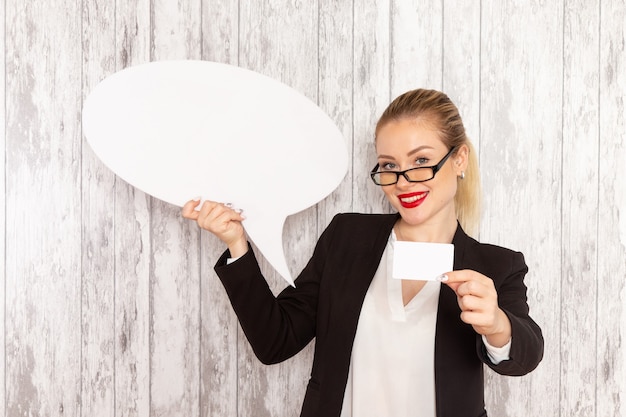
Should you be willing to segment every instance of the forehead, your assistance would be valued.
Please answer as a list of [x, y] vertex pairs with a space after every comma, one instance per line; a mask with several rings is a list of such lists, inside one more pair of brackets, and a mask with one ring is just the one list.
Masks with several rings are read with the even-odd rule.
[[442, 141], [438, 132], [432, 124], [421, 121], [417, 121], [406, 119], [396, 120], [386, 124], [379, 129], [376, 139], [376, 149], [378, 154], [402, 155], [410, 152], [418, 148], [437, 150], [445, 150], [446, 146]]

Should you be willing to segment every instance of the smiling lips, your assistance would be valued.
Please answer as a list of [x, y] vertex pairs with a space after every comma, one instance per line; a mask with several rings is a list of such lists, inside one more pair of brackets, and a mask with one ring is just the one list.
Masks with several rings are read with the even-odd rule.
[[423, 203], [428, 192], [416, 192], [412, 193], [398, 195], [399, 200], [403, 208], [413, 208], [417, 207]]

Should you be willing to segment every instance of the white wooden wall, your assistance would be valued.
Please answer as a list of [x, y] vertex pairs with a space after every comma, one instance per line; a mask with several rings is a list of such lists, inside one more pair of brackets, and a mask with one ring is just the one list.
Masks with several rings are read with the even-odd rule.
[[[289, 264], [295, 273], [303, 267], [319, 235], [336, 211], [388, 212], [381, 190], [370, 184], [367, 173], [374, 161], [372, 131], [376, 119], [391, 99], [408, 89], [423, 87], [442, 89], [458, 104], [481, 160], [485, 203], [480, 239], [524, 251], [531, 271], [527, 279], [531, 310], [543, 329], [546, 342], [545, 359], [529, 377], [505, 378], [488, 373], [487, 398], [491, 416], [626, 416], [626, 39], [626, 3], [622, 0], [487, 1], [359, 0], [0, 0], [2, 120], [0, 133], [6, 142], [0, 148], [0, 232], [0, 276], [0, 416], [145, 416], [298, 416], [312, 358], [312, 346], [284, 364], [267, 367], [255, 361], [211, 267], [223, 249], [215, 239], [179, 217], [179, 210], [129, 187], [100, 163], [82, 137], [80, 119], [82, 102], [99, 80], [128, 66], [167, 58], [204, 59], [239, 65], [279, 79], [316, 101], [340, 126], [353, 158], [351, 169], [337, 191], [316, 206], [288, 219], [284, 232]], [[272, 288], [278, 291], [284, 282], [263, 262]]]

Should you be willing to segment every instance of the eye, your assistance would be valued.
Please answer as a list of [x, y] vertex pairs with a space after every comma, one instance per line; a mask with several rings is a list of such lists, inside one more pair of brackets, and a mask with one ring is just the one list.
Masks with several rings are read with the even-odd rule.
[[415, 164], [418, 166], [424, 165], [428, 163], [430, 161], [429, 158], [424, 157], [420, 157], [415, 160]]
[[387, 162], [385, 163], [381, 163], [380, 168], [385, 171], [391, 171], [397, 169], [397, 165], [391, 162]]

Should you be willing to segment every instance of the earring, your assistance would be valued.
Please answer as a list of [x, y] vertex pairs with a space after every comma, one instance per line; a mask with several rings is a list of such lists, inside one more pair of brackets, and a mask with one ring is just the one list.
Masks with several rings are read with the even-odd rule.
[[463, 171], [461, 171], [461, 173], [459, 177], [462, 181], [465, 177], [465, 172]]

